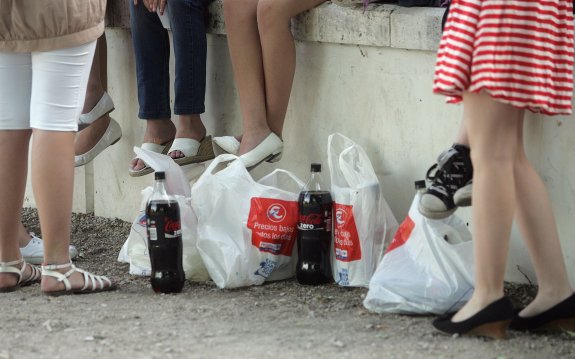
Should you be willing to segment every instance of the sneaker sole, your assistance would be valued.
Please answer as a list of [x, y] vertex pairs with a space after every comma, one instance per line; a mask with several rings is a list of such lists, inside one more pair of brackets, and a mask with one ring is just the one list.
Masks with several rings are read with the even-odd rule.
[[447, 211], [438, 212], [430, 211], [420, 205], [418, 205], [418, 209], [421, 215], [422, 215], [427, 218], [437, 220], [446, 218], [453, 214], [456, 211], [457, 207]]

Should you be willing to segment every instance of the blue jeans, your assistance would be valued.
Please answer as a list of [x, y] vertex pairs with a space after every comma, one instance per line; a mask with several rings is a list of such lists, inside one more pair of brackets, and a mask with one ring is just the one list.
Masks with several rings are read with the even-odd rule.
[[[207, 50], [204, 17], [204, 9], [207, 4], [206, 0], [169, 0], [168, 11], [173, 40], [173, 45], [175, 57], [175, 73], [174, 90], [175, 94], [174, 113], [178, 115], [199, 114], [205, 112], [206, 64], [206, 56]], [[132, 38], [135, 53], [139, 104], [140, 108], [138, 116], [142, 119], [162, 119], [171, 117], [170, 104], [170, 87], [169, 66], [170, 48], [168, 32], [162, 25], [156, 13], [148, 11], [141, 0], [135, 5], [129, 0], [130, 6]]]

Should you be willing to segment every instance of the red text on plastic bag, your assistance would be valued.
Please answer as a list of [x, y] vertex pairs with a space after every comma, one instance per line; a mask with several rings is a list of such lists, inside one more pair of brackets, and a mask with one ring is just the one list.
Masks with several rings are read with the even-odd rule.
[[286, 201], [277, 199], [263, 198], [256, 197], [251, 199], [250, 210], [247, 225], [252, 231], [252, 244], [262, 252], [268, 252], [277, 255], [291, 256], [296, 239], [297, 233], [296, 229], [298, 214], [298, 203], [294, 201]]
[[345, 262], [349, 262], [361, 259], [362, 255], [361, 250], [361, 246], [353, 213], [353, 206], [349, 205], [334, 203], [335, 222], [334, 243], [336, 259]]
[[394, 249], [404, 244], [410, 237], [412, 231], [413, 231], [415, 224], [411, 218], [408, 215], [401, 224], [398, 229], [389, 247], [386, 252], [387, 253], [391, 252]]

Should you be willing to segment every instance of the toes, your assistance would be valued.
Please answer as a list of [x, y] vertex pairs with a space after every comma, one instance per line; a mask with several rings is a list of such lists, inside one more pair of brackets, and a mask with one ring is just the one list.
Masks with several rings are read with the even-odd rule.
[[169, 155], [172, 159], [176, 159], [180, 158], [185, 157], [183, 153], [182, 152], [178, 150], [174, 150], [169, 153]]

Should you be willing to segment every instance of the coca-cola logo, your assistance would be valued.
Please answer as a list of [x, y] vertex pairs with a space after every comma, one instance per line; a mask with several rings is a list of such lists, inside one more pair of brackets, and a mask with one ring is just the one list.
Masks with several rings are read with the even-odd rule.
[[322, 224], [323, 218], [322, 214], [312, 213], [307, 215], [301, 214], [299, 216], [299, 221], [300, 223], [318, 225]]
[[170, 218], [165, 218], [165, 222], [164, 227], [165, 233], [175, 233], [181, 229], [181, 225], [180, 221], [177, 221]]
[[336, 217], [336, 222], [338, 226], [340, 226], [344, 225], [347, 218], [347, 214], [344, 209], [339, 208], [341, 209], [337, 209], [335, 217]]
[[284, 206], [280, 204], [275, 203], [271, 205], [270, 205], [267, 210], [267, 216], [270, 221], [275, 222], [281, 222], [285, 219], [287, 211], [286, 210]]

